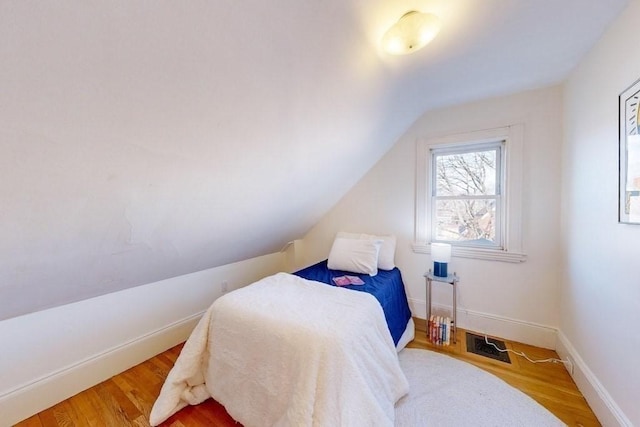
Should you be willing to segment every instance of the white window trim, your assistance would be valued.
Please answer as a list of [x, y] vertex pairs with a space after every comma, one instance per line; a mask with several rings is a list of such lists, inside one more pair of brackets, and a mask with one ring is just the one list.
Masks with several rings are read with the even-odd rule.
[[502, 140], [506, 141], [503, 153], [503, 172], [506, 177], [504, 187], [502, 191], [506, 198], [506, 203], [503, 209], [503, 218], [504, 248], [484, 248], [463, 246], [454, 244], [452, 248], [452, 255], [460, 257], [518, 263], [526, 261], [526, 255], [523, 251], [522, 238], [522, 191], [523, 149], [524, 127], [521, 123], [500, 128], [458, 134], [437, 138], [419, 139], [417, 143], [416, 170], [416, 192], [415, 233], [414, 242], [412, 246], [413, 251], [417, 253], [430, 253], [432, 211], [429, 205], [431, 199], [429, 191], [431, 174], [430, 153], [432, 149], [450, 147]]

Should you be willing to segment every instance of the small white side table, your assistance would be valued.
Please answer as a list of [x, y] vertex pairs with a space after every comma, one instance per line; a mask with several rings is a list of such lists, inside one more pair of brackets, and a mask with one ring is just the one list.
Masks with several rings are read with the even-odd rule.
[[457, 308], [457, 301], [456, 290], [459, 279], [455, 272], [451, 276], [451, 274], [446, 277], [435, 276], [430, 269], [424, 276], [426, 279], [426, 301], [427, 317], [426, 321], [427, 325], [427, 332], [429, 329], [429, 320], [431, 316], [431, 311], [432, 301], [431, 294], [432, 282], [440, 282], [452, 285], [453, 311], [453, 325], [452, 330], [453, 342], [456, 343], [457, 317], [456, 318]]

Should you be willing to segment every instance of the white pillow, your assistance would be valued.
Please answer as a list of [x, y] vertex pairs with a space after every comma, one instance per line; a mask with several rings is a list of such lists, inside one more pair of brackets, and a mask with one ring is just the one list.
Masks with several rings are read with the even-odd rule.
[[379, 240], [383, 240], [378, 257], [378, 268], [384, 270], [392, 270], [395, 266], [394, 258], [396, 246], [396, 235], [387, 235], [381, 236], [358, 233], [338, 232], [336, 237], [345, 238], [358, 239]]
[[356, 273], [367, 274], [374, 277], [377, 273], [378, 255], [382, 241], [378, 240], [364, 239], [356, 239], [340, 237], [336, 237], [333, 243], [328, 260], [328, 269], [341, 270]]
[[374, 236], [376, 240], [382, 240], [383, 242], [380, 249], [378, 259], [378, 268], [384, 270], [391, 270], [395, 268], [394, 258], [395, 254], [396, 244], [396, 235], [386, 235], [384, 236]]

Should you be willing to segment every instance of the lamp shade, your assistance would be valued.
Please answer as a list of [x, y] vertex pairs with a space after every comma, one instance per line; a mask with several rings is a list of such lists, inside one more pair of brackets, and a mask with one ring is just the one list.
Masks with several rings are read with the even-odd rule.
[[449, 263], [451, 259], [451, 245], [444, 243], [431, 243], [431, 254], [433, 262], [444, 263]]
[[392, 26], [387, 30], [382, 39], [382, 44], [383, 48], [387, 53], [395, 55], [404, 55], [418, 50], [435, 38], [441, 27], [441, 23], [439, 18], [432, 14], [410, 11], [404, 15]]

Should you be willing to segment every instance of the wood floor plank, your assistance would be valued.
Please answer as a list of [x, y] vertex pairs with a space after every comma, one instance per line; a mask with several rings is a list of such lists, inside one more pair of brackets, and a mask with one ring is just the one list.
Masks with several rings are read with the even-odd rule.
[[16, 424], [16, 427], [42, 427], [42, 424], [40, 418], [38, 414], [36, 414], [29, 418], [20, 422], [20, 423]]
[[121, 418], [118, 414], [119, 410], [113, 405], [111, 396], [108, 391], [104, 386], [104, 382], [95, 386], [78, 395], [84, 397], [86, 403], [83, 407], [83, 410], [88, 412], [93, 410], [93, 416], [85, 412], [85, 416], [105, 425], [117, 425], [117, 424]]
[[58, 427], [58, 424], [55, 417], [54, 410], [55, 406], [54, 406], [43, 411], [38, 414], [37, 414], [40, 419], [41, 423], [43, 427]]
[[74, 396], [73, 396], [67, 400], [73, 411], [75, 415], [74, 421], [74, 425], [77, 425], [76, 422], [86, 425], [98, 425], [99, 417], [95, 413], [95, 412], [87, 400], [86, 401], [85, 395], [79, 394]]
[[114, 424], [114, 425], [131, 426], [132, 424], [132, 420], [136, 417], [143, 416], [144, 414], [136, 408], [135, 412], [127, 411], [119, 404], [119, 400], [116, 393], [116, 396], [109, 393], [118, 389], [105, 386], [108, 384], [103, 384], [104, 387], [99, 390], [98, 395], [103, 402], [104, 410], [109, 413], [109, 416]]
[[149, 419], [142, 415], [132, 421], [132, 426], [137, 427], [150, 427], [150, 424], [148, 420]]
[[129, 420], [133, 420], [143, 415], [143, 412], [139, 409], [116, 383], [112, 380], [109, 380], [103, 383], [104, 390], [104, 394], [110, 396], [112, 404], [114, 408], [119, 408]]
[[66, 400], [54, 406], [54, 416], [58, 426], [63, 427], [71, 427], [78, 426], [87, 425], [87, 421], [83, 417], [79, 417], [78, 414], [71, 404], [69, 400]]
[[[183, 348], [180, 344], [108, 380], [17, 424], [16, 427], [52, 427], [119, 426], [149, 427], [148, 419], [153, 404], [168, 373]], [[416, 319], [416, 337], [407, 347], [431, 350], [445, 354], [470, 363], [495, 375], [514, 387], [519, 389], [547, 408], [569, 426], [596, 427], [600, 424], [570, 376], [562, 364], [534, 364], [510, 353], [511, 365], [467, 352], [465, 336], [466, 331], [459, 329], [457, 333], [457, 343], [446, 347], [432, 345], [426, 339], [424, 320]], [[185, 427], [205, 425], [224, 427], [242, 427], [229, 416], [223, 405], [210, 399], [199, 405], [186, 407], [163, 423], [161, 427]], [[558, 356], [554, 351], [505, 340], [506, 347], [513, 350], [523, 351], [535, 360]]]
[[148, 419], [154, 402], [158, 395], [161, 387], [155, 380], [148, 381], [150, 376], [144, 374], [144, 369], [140, 369], [139, 365], [120, 374], [112, 379], [125, 394], [130, 401], [142, 412], [146, 419]]
[[111, 379], [125, 395], [130, 402], [144, 415], [148, 410], [150, 413], [150, 409], [151, 408], [147, 409], [148, 403], [139, 401], [135, 393], [134, 389], [124, 377], [124, 373], [116, 376]]

